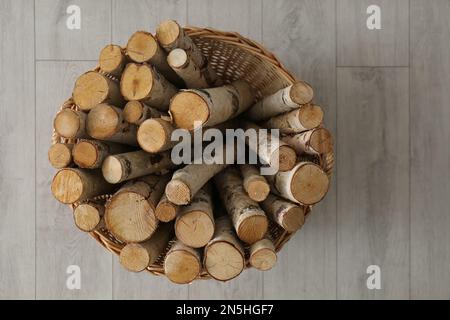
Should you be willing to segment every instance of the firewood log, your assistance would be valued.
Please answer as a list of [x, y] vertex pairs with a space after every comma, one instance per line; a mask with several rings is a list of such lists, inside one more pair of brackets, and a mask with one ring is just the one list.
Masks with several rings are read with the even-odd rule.
[[268, 128], [279, 129], [281, 133], [286, 134], [298, 133], [318, 127], [322, 123], [323, 119], [323, 112], [321, 107], [317, 105], [313, 104], [307, 104], [298, 108], [271, 118], [262, 124], [262, 126]]
[[49, 149], [48, 154], [48, 158], [51, 165], [55, 168], [60, 169], [62, 168], [71, 166], [72, 162], [72, 152], [73, 144], [67, 143], [54, 143]]
[[244, 251], [242, 245], [236, 237], [236, 236], [228, 216], [221, 216], [215, 220], [216, 228], [212, 240], [205, 246], [204, 253], [204, 265], [205, 269], [210, 276], [216, 280], [225, 281], [230, 280], [238, 276], [243, 270], [245, 266]]
[[258, 122], [259, 121], [266, 120], [274, 116], [299, 108], [299, 106], [311, 102], [313, 98], [313, 90], [310, 85], [303, 81], [298, 81], [292, 85], [279, 90], [273, 94], [263, 98], [255, 104], [246, 112], [245, 116], [250, 120]]
[[91, 232], [99, 228], [104, 225], [103, 221], [104, 211], [104, 205], [96, 202], [89, 201], [89, 202], [82, 203], [75, 207], [73, 213], [75, 225], [81, 230], [85, 232]]
[[139, 101], [129, 101], [125, 106], [123, 112], [123, 116], [125, 120], [129, 123], [133, 124], [140, 125], [146, 120], [150, 118], [160, 118], [163, 114], [155, 108], [148, 106], [143, 103]]
[[173, 203], [168, 200], [165, 194], [163, 194], [155, 210], [155, 214], [158, 220], [162, 221], [163, 222], [167, 222], [171, 221], [175, 219], [179, 212], [180, 207], [177, 205]]
[[100, 103], [109, 103], [119, 107], [123, 106], [125, 102], [119, 90], [119, 84], [106, 76], [100, 73], [93, 71], [88, 71], [79, 77], [76, 81], [72, 96], [75, 104], [82, 110], [86, 111], [90, 110]]
[[263, 238], [268, 228], [268, 220], [264, 212], [255, 201], [249, 198], [243, 187], [243, 182], [237, 169], [232, 166], [217, 174], [214, 179], [216, 186], [221, 191], [220, 196], [225, 207], [233, 223], [233, 225], [240, 240], [248, 244], [252, 244]]
[[177, 22], [173, 20], [165, 20], [157, 27], [156, 34], [158, 41], [164, 49], [168, 52], [178, 48], [187, 52], [196, 68], [200, 69], [208, 84], [213, 85], [221, 85], [221, 83], [213, 69], [198, 47], [194, 43], [190, 37], [186, 33], [183, 28], [181, 28]]
[[128, 145], [137, 146], [137, 142], [136, 137], [137, 127], [124, 121], [122, 109], [106, 104], [99, 104], [89, 112], [86, 123], [87, 133], [93, 138], [100, 140], [115, 142]]
[[123, 49], [119, 45], [109, 44], [102, 49], [100, 53], [99, 60], [99, 66], [102, 71], [112, 75], [119, 79], [125, 66], [128, 60]]
[[193, 130], [196, 121], [201, 126], [213, 126], [235, 117], [245, 111], [252, 103], [254, 99], [252, 90], [249, 84], [241, 79], [228, 85], [214, 88], [204, 89], [190, 89], [181, 91], [173, 97], [170, 103], [169, 109], [174, 122], [177, 127], [189, 130]]
[[153, 67], [147, 64], [142, 64], [128, 63], [121, 77], [120, 89], [123, 96], [128, 100], [139, 100], [161, 111], [167, 111], [169, 104], [171, 98], [177, 93], [178, 89], [172, 84]]
[[108, 229], [117, 239], [126, 242], [140, 242], [149, 239], [157, 227], [158, 223], [155, 214], [155, 208], [164, 191], [164, 187], [170, 177], [166, 175], [162, 176], [149, 175], [129, 182], [120, 188], [106, 203], [105, 216], [105, 222]]
[[264, 177], [260, 175], [258, 169], [251, 165], [244, 164], [239, 166], [243, 180], [243, 186], [248, 196], [253, 200], [259, 202], [263, 201], [268, 195], [270, 191], [270, 187], [267, 181]]
[[57, 172], [52, 181], [51, 187], [52, 193], [57, 200], [63, 203], [69, 204], [85, 200], [99, 195], [108, 194], [114, 190], [115, 186], [104, 180], [100, 171], [96, 170], [95, 171], [91, 170], [71, 168], [64, 168]]
[[[250, 149], [257, 153], [259, 157], [264, 163], [274, 166], [278, 161], [278, 166], [280, 171], [287, 171], [293, 168], [296, 162], [297, 156], [295, 150], [291, 146], [277, 138], [273, 135], [268, 132], [266, 139], [258, 139], [257, 146], [253, 145], [249, 143], [248, 145]], [[243, 130], [247, 130], [252, 129], [256, 131], [259, 137], [259, 132], [262, 128], [248, 121], [241, 121]]]
[[128, 146], [120, 144], [110, 142], [94, 140], [84, 139], [80, 139], [74, 146], [72, 150], [73, 161], [81, 168], [85, 168], [90, 169], [100, 168], [102, 164], [106, 157], [113, 154], [121, 153], [131, 150]]
[[166, 185], [165, 193], [168, 199], [173, 203], [179, 205], [185, 205], [190, 203], [197, 192], [215, 175], [226, 167], [226, 164], [190, 164], [176, 171], [175, 171], [170, 182]]
[[185, 83], [187, 88], [208, 88], [213, 86], [213, 84], [209, 83], [202, 69], [194, 63], [189, 51], [178, 48], [171, 51], [168, 56], [168, 62], [170, 66], [178, 75]]
[[271, 193], [260, 205], [270, 219], [276, 223], [284, 229], [289, 232], [294, 232], [301, 228], [304, 223], [305, 219], [305, 207], [302, 206], [281, 198]]
[[329, 180], [327, 174], [317, 165], [311, 162], [299, 162], [294, 168], [289, 171], [283, 172], [279, 172], [274, 175], [267, 176], [273, 192], [291, 201], [305, 205], [311, 205], [317, 203], [324, 197], [328, 190], [329, 186]]
[[122, 266], [128, 270], [134, 272], [138, 272], [142, 271], [150, 265], [156, 262], [156, 261], [164, 252], [169, 242], [173, 235], [173, 230], [172, 223], [165, 224], [160, 224], [157, 229], [148, 240], [137, 243], [128, 243], [121, 251], [119, 257], [119, 261]]
[[259, 270], [266, 271], [271, 269], [275, 264], [277, 260], [277, 255], [272, 241], [269, 236], [254, 243], [250, 248], [250, 254], [249, 261], [251, 266]]
[[331, 152], [333, 147], [332, 137], [330, 133], [326, 128], [320, 127], [291, 136], [285, 136], [282, 140], [294, 148], [299, 155], [304, 153], [308, 154], [315, 155], [325, 154]]
[[207, 185], [198, 191], [189, 205], [181, 207], [175, 223], [175, 233], [177, 238], [186, 245], [195, 248], [199, 248], [205, 246], [213, 236], [214, 230], [214, 224], [213, 207], [210, 190]]
[[156, 153], [171, 149], [177, 142], [175, 141], [171, 141], [171, 135], [174, 129], [175, 129], [170, 122], [161, 118], [152, 118], [144, 121], [139, 127], [137, 134], [137, 139], [139, 144], [142, 149], [148, 152], [152, 153]]
[[54, 128], [57, 134], [58, 134], [62, 137], [69, 139], [83, 138], [87, 137], [86, 130], [86, 113], [67, 108], [58, 112], [54, 120]]
[[199, 249], [194, 249], [182, 243], [181, 241], [177, 240], [168, 252], [164, 261], [164, 272], [168, 279], [173, 282], [179, 284], [186, 284], [192, 282], [200, 273], [202, 266], [201, 255]]
[[169, 170], [175, 167], [170, 158], [170, 152], [166, 152], [157, 154], [150, 154], [142, 150], [107, 156], [102, 165], [102, 170], [104, 178], [109, 182], [114, 184], [133, 179], [139, 177], [155, 173], [165, 173]]
[[179, 48], [190, 51], [196, 64], [202, 68], [205, 63], [205, 58], [198, 47], [194, 44], [192, 40], [184, 31], [175, 20], [166, 20], [158, 25], [156, 32], [156, 36], [158, 41], [165, 50], [169, 52], [174, 49]]
[[183, 86], [184, 84], [181, 80], [168, 64], [166, 52], [161, 48], [152, 34], [144, 31], [136, 31], [130, 38], [127, 44], [126, 51], [127, 54], [130, 59], [138, 63], [149, 63], [156, 67], [166, 79], [178, 86]]

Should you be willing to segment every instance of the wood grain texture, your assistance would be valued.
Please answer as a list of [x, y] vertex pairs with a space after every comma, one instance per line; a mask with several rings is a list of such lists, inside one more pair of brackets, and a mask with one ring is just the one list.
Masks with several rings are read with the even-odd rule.
[[[36, 0], [36, 58], [46, 60], [50, 59], [63, 60], [94, 60], [98, 59], [101, 49], [110, 42], [111, 30], [110, 0], [99, 0], [95, 1], [83, 0], [68, 1], [66, 0]], [[71, 5], [76, 5], [80, 7], [81, 13], [81, 29], [69, 30], [66, 24], [67, 18], [72, 14], [68, 14], [66, 10]]]
[[167, 19], [174, 19], [184, 26], [186, 22], [187, 0], [147, 0], [135, 1], [130, 6], [130, 1], [124, 0], [112, 0], [113, 10], [113, 23], [112, 38], [114, 43], [125, 46], [130, 36], [137, 30], [142, 30], [150, 32], [154, 35], [156, 32], [156, 28], [159, 23]]
[[[190, 0], [188, 4], [188, 24], [196, 26], [207, 26], [220, 29], [226, 31], [235, 31], [256, 41], [261, 41], [262, 37], [261, 22], [261, 0], [255, 0], [244, 1], [234, 0], [229, 1], [211, 0]], [[240, 276], [226, 283], [220, 283], [212, 281], [202, 281], [196, 282], [189, 286], [189, 299], [262, 299], [263, 278], [262, 272], [255, 270], [245, 270]]]
[[[323, 107], [325, 114], [325, 124], [334, 136], [336, 118], [335, 101], [336, 97], [335, 70], [335, 1], [329, 0], [305, 0], [299, 1], [291, 0], [275, 1], [263, 0], [263, 45], [276, 54], [285, 65], [297, 78], [306, 80], [314, 88], [315, 96], [314, 101]], [[264, 274], [264, 298], [271, 299], [332, 299], [336, 297], [336, 185], [335, 174], [330, 183], [330, 189], [324, 200], [314, 208], [303, 229], [299, 231], [280, 253], [278, 261], [274, 269]]]
[[33, 2], [25, 0], [17, 1], [8, 0], [0, 2], [0, 51], [2, 58], [0, 62], [0, 148], [2, 152], [0, 159], [0, 201], [1, 205], [0, 216], [0, 299], [31, 299], [35, 297], [35, 252], [34, 248], [35, 240], [35, 175], [34, 158], [35, 154], [34, 139], [35, 122], [34, 115], [34, 47], [33, 30], [34, 26], [33, 7]]
[[214, 280], [199, 281], [192, 283], [189, 287], [189, 299], [195, 300], [200, 299], [227, 300], [231, 299], [242, 300], [263, 299], [263, 287], [262, 276], [263, 272], [255, 269], [246, 269], [237, 277], [227, 282], [214, 281]]
[[145, 271], [139, 273], [135, 273], [128, 271], [121, 266], [118, 260], [118, 257], [114, 257], [113, 268], [113, 299], [122, 299], [127, 300], [142, 299], [146, 300], [155, 299], [169, 300], [186, 299], [188, 298], [188, 287], [171, 283], [166, 277], [155, 276]]
[[[93, 67], [93, 63], [79, 62], [38, 62], [36, 68], [37, 77], [36, 88], [36, 108], [37, 114], [36, 137], [36, 151], [37, 183], [36, 198], [36, 299], [107, 299], [112, 297], [111, 264], [111, 254], [102, 247], [86, 233], [81, 232], [74, 224], [71, 207], [58, 203], [49, 191], [52, 177], [56, 171], [49, 165], [46, 153], [51, 140], [53, 118], [61, 103], [65, 101], [70, 95], [73, 84], [77, 77], [86, 70]], [[78, 265], [81, 270], [81, 290], [69, 290], [66, 286], [67, 277], [66, 270], [69, 265]]]
[[[338, 75], [338, 173], [338, 299], [407, 299], [409, 295], [409, 150], [408, 68], [338, 68]], [[381, 290], [369, 290], [366, 285], [367, 277], [366, 270], [369, 265], [378, 265], [381, 269]]]
[[260, 42], [262, 38], [261, 24], [262, 20], [261, 12], [262, 8], [261, 6], [262, 0], [246, 0], [248, 1], [234, 0], [221, 1], [219, 0], [189, 0], [188, 5], [188, 14], [187, 21], [189, 25], [201, 27], [209, 27], [227, 31], [234, 31], [239, 33], [244, 36], [256, 41]]
[[450, 299], [450, 233], [449, 197], [450, 193], [450, 153], [449, 149], [450, 129], [448, 122], [450, 115], [449, 103], [450, 97], [450, 43], [450, 27], [447, 20], [450, 15], [450, 2], [443, 0], [437, 1], [411, 1], [411, 194], [411, 299]]
[[[338, 0], [337, 5], [337, 56], [339, 66], [408, 66], [408, 52], [409, 48], [408, 33], [408, 0]], [[367, 20], [370, 15], [365, 12], [370, 5], [379, 5], [381, 12], [381, 30], [369, 30], [367, 27]]]

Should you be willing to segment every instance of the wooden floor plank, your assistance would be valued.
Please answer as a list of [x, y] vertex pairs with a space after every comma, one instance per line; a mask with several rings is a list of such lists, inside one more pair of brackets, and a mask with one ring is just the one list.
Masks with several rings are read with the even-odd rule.
[[120, 299], [131, 300], [138, 299], [151, 300], [156, 299], [169, 300], [188, 299], [188, 285], [177, 285], [172, 283], [166, 278], [162, 276], [158, 276], [145, 272], [135, 273], [125, 270], [120, 264], [116, 256], [113, 263], [113, 289], [114, 287], [113, 299]]
[[0, 157], [0, 264], [0, 299], [31, 299], [35, 297], [35, 173], [34, 159], [35, 155], [34, 136], [35, 125], [34, 80], [34, 19], [33, 2], [25, 0], [14, 1], [13, 0], [0, 1], [0, 41], [1, 45], [0, 74], [0, 149], [2, 153]]
[[[74, 226], [72, 211], [68, 206], [60, 204], [51, 194], [50, 185], [56, 170], [51, 167], [47, 159], [47, 151], [50, 145], [52, 130], [53, 119], [60, 105], [70, 96], [75, 81], [78, 76], [96, 64], [91, 62], [37, 62], [36, 102], [37, 122], [36, 128], [37, 168], [37, 186], [36, 195], [37, 199], [36, 264], [36, 291], [38, 299], [110, 299], [112, 295], [112, 286], [111, 275], [112, 265], [111, 254], [87, 234], [80, 231]], [[66, 286], [66, 281], [69, 276], [66, 272], [69, 265], [76, 265], [80, 267], [81, 275], [81, 290], [69, 290]]]
[[[228, 1], [212, 0], [190, 0], [188, 4], [188, 24], [194, 26], [203, 27], [207, 26], [213, 28], [225, 31], [233, 31], [260, 42], [262, 38], [261, 27], [261, 0], [251, 0], [244, 2], [237, 0]], [[263, 286], [262, 279], [262, 273], [256, 270], [246, 270], [238, 277], [226, 283], [221, 283], [213, 280], [201, 281], [197, 281], [189, 286], [189, 299], [261, 299]]]
[[[137, 30], [144, 30], [155, 34], [156, 26], [162, 21], [166, 19], [175, 19], [183, 26], [186, 21], [187, 1], [174, 0], [149, 0], [133, 1], [133, 5], [130, 5], [130, 1], [118, 0], [113, 0], [113, 42], [125, 46], [130, 36]], [[114, 256], [113, 271], [113, 277], [114, 299], [186, 299], [188, 296], [188, 290], [187, 286], [176, 286], [163, 277], [158, 277], [145, 272], [135, 274], [125, 270], [118, 262], [118, 258]]]
[[449, 197], [450, 193], [450, 153], [449, 149], [450, 129], [448, 122], [450, 118], [450, 55], [450, 26], [448, 22], [450, 14], [450, 2], [443, 0], [435, 1], [411, 1], [411, 168], [411, 297], [417, 299], [450, 299], [450, 233]]
[[[338, 173], [338, 299], [404, 299], [409, 297], [409, 152], [408, 68], [338, 68]], [[380, 266], [381, 272], [381, 290], [369, 290], [365, 283], [369, 275], [365, 272], [370, 265]]]
[[[408, 66], [408, 53], [409, 47], [408, 34], [408, 0], [339, 0], [337, 3], [337, 44], [338, 66]], [[380, 29], [370, 29], [366, 26], [369, 19], [369, 26], [375, 13], [371, 10], [367, 14], [367, 9], [373, 5], [378, 6], [380, 14]]]
[[[77, 0], [68, 2], [64, 0], [36, 0], [36, 55], [37, 59], [50, 60], [97, 60], [101, 48], [110, 42], [111, 34], [111, 0]], [[69, 18], [69, 25], [77, 11], [68, 10], [69, 6], [76, 5], [80, 10], [80, 14], [81, 20], [80, 29], [69, 29], [67, 24]]]
[[[264, 0], [263, 13], [263, 45], [278, 56], [282, 62], [297, 78], [306, 80], [311, 84], [315, 92], [314, 101], [323, 107], [325, 114], [324, 124], [334, 135], [336, 118], [335, 104], [336, 100], [335, 67], [335, 0], [307, 0], [297, 1], [293, 0], [275, 1]], [[336, 174], [331, 181], [330, 189], [326, 197], [321, 203], [314, 207], [313, 212], [304, 226], [286, 246], [280, 254], [276, 268], [264, 274], [264, 298], [273, 299], [334, 299], [336, 294]]]
[[188, 13], [188, 24], [193, 26], [214, 28], [225, 31], [232, 31], [237, 32], [244, 36], [256, 41], [261, 41], [262, 36], [261, 23], [262, 0], [250, 0], [246, 1], [234, 0], [223, 1], [217, 0], [189, 0]]
[[148, 31], [155, 35], [157, 25], [162, 21], [168, 19], [173, 19], [177, 21], [182, 25], [186, 24], [187, 1], [183, 0], [145, 0], [133, 1], [133, 5], [130, 5], [130, 1], [124, 0], [113, 0], [113, 42], [125, 46], [129, 38], [135, 31], [140, 30]]

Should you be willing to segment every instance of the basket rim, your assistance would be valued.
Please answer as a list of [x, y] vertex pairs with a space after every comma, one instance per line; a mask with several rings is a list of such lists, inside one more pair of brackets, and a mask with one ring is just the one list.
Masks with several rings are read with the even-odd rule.
[[243, 36], [239, 32], [224, 31], [208, 27], [198, 27], [189, 25], [184, 27], [184, 30], [191, 36], [195, 37], [200, 36], [205, 38], [218, 39], [226, 43], [236, 46], [238, 46], [247, 51], [258, 56], [271, 64], [277, 68], [278, 73], [284, 76], [288, 82], [292, 83], [296, 81], [297, 79], [282, 63], [275, 54], [268, 50], [260, 43]]
[[[223, 31], [207, 27], [199, 27], [188, 25], [183, 28], [189, 36], [196, 37], [201, 37], [219, 40], [233, 46], [237, 46], [261, 58], [275, 67], [278, 74], [284, 77], [286, 81], [292, 84], [297, 80], [285, 67], [277, 57], [276, 55], [269, 51], [260, 43], [243, 36], [239, 32]], [[123, 245], [115, 243], [107, 238], [101, 231], [97, 229], [88, 233], [107, 250], [117, 255], [119, 255]], [[334, 151], [320, 157], [320, 160], [324, 165], [325, 170], [329, 178], [331, 179], [334, 163]], [[284, 228], [278, 239], [275, 239], [274, 246], [278, 253], [296, 232], [289, 233]], [[153, 264], [147, 267], [145, 270], [155, 275], [165, 275], [163, 266]], [[66, 139], [59, 136], [53, 128], [52, 140], [52, 144], [62, 141], [69, 142], [75, 141], [78, 139]], [[66, 108], [78, 108], [70, 97], [60, 107], [59, 111]], [[195, 280], [202, 279], [215, 279], [203, 269]], [[106, 201], [110, 195], [102, 195], [92, 199]], [[313, 205], [305, 206], [305, 216], [309, 216]], [[245, 269], [249, 268], [249, 258], [245, 255]], [[108, 74], [104, 74], [112, 79], [118, 81], [115, 77]], [[98, 66], [91, 70], [100, 71]], [[73, 209], [77, 204], [68, 205]], [[167, 252], [163, 252], [161, 256], [158, 260]]]

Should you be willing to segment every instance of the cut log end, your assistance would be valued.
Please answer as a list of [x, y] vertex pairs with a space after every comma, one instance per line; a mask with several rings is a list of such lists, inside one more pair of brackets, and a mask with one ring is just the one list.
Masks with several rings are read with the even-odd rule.
[[[199, 122], [200, 126], [207, 122], [210, 113], [207, 102], [203, 98], [197, 94], [193, 92], [189, 91], [185, 91], [179, 93], [174, 96], [170, 104], [169, 110], [175, 124], [180, 128], [188, 130], [194, 130], [195, 122]], [[190, 112], [186, 112], [187, 109]]]
[[172, 44], [178, 39], [180, 35], [180, 31], [181, 27], [178, 24], [178, 23], [172, 20], [166, 20], [159, 24], [159, 25], [156, 30], [156, 35], [158, 39], [162, 46], [166, 47], [171, 45]]
[[186, 212], [181, 216], [177, 218], [175, 225], [175, 231], [177, 238], [181, 241], [186, 245], [195, 248], [199, 248], [205, 246], [209, 241], [212, 237], [214, 233], [214, 223], [209, 215], [205, 212], [195, 210], [197, 211]]
[[171, 67], [175, 69], [182, 68], [188, 63], [188, 56], [185, 50], [178, 48], [173, 50], [169, 53], [169, 54], [167, 58], [168, 63]]
[[156, 119], [148, 119], [141, 124], [138, 130], [137, 134], [137, 138], [138, 142], [142, 149], [146, 151], [151, 153], [155, 153], [163, 151], [169, 149], [171, 145], [170, 137], [172, 130], [171, 124], [162, 119], [154, 118]]
[[318, 127], [322, 122], [323, 120], [323, 111], [321, 107], [317, 105], [312, 104], [308, 104], [304, 106], [302, 106], [299, 110], [298, 115], [298, 119], [302, 126], [303, 127], [308, 130], [311, 129]]
[[307, 163], [300, 166], [294, 175], [291, 181], [291, 186], [290, 186], [292, 194], [297, 201], [303, 204], [307, 205], [311, 205], [316, 203], [320, 201], [324, 197], [328, 190], [329, 186], [329, 181], [328, 177], [324, 171], [317, 165], [312, 163]]
[[84, 203], [79, 205], [75, 208], [73, 213], [76, 226], [81, 230], [86, 232], [90, 232], [94, 230], [99, 224], [103, 213], [98, 207], [89, 203]]
[[107, 81], [104, 76], [94, 71], [90, 71], [80, 76], [76, 81], [73, 93], [73, 99], [76, 105], [77, 105], [83, 110], [89, 110], [98, 104], [103, 102], [107, 99], [109, 91], [109, 86]]
[[267, 182], [262, 178], [254, 177], [256, 178], [250, 179], [249, 179], [245, 185], [245, 188], [250, 198], [258, 202], [265, 200], [268, 195], [270, 191], [270, 188]]
[[126, 51], [129, 58], [136, 62], [140, 63], [145, 62], [151, 59], [156, 53], [158, 49], [158, 45], [156, 40], [150, 33], [142, 31], [136, 31], [130, 38], [127, 44]]
[[120, 251], [119, 261], [122, 266], [128, 270], [134, 272], [140, 272], [147, 268], [151, 260], [148, 251], [141, 245], [137, 243], [129, 243]]
[[124, 60], [124, 56], [121, 47], [117, 45], [110, 44], [106, 46], [101, 50], [99, 60], [99, 65], [100, 69], [107, 73], [116, 74], [121, 71], [121, 68], [123, 68]]
[[310, 139], [310, 147], [314, 149], [317, 153], [322, 154], [328, 153], [332, 151], [333, 146], [332, 137], [330, 133], [327, 129], [323, 128], [316, 128], [312, 133]]
[[250, 165], [240, 165], [239, 167], [242, 175], [243, 181], [243, 186], [248, 195], [251, 199], [255, 201], [260, 202], [266, 199], [270, 191], [270, 187], [267, 181], [264, 177], [260, 175], [258, 169]]
[[303, 81], [300, 81], [293, 84], [291, 89], [290, 92], [290, 96], [291, 100], [298, 104], [302, 105], [311, 102], [313, 98], [314, 93], [312, 87], [307, 83]]
[[72, 161], [72, 154], [71, 150], [73, 145], [70, 145], [62, 143], [57, 143], [52, 145], [49, 149], [48, 154], [48, 158], [51, 165], [55, 168], [61, 169], [70, 165]]
[[186, 250], [176, 250], [169, 252], [164, 261], [164, 266], [165, 274], [169, 280], [175, 283], [180, 284], [186, 284], [192, 282], [197, 277], [201, 270], [201, 263], [198, 256], [193, 253]]
[[304, 213], [304, 209], [300, 207], [296, 206], [294, 206], [284, 212], [282, 222], [282, 226], [286, 231], [290, 232], [294, 232], [298, 230], [303, 225], [305, 220]]
[[85, 119], [81, 119], [79, 114], [75, 111], [70, 109], [64, 109], [57, 114], [54, 120], [54, 128], [57, 133], [61, 136], [67, 138], [76, 138], [79, 131], [82, 126], [81, 120], [82, 122]]
[[133, 124], [137, 123], [141, 118], [143, 114], [144, 110], [144, 107], [142, 103], [138, 101], [129, 101], [125, 106], [123, 112], [123, 116], [125, 120], [126, 121]]
[[107, 181], [110, 183], [118, 183], [122, 181], [124, 170], [122, 164], [116, 157], [112, 156], [108, 156], [104, 161], [102, 165], [102, 172], [105, 179]]
[[120, 89], [122, 94], [126, 100], [141, 100], [146, 98], [150, 93], [152, 89], [153, 85], [153, 73], [151, 68], [147, 65], [140, 65], [133, 63], [129, 63], [126, 67], [123, 73], [121, 78]]
[[178, 180], [171, 180], [167, 185], [165, 191], [165, 193], [170, 202], [171, 202], [177, 205], [185, 205], [189, 204], [192, 198], [191, 192], [188, 185], [182, 181]]
[[273, 245], [271, 241], [267, 239], [262, 239], [253, 245], [250, 249], [250, 257], [249, 261], [251, 266], [259, 270], [266, 271], [271, 269], [275, 264], [277, 260], [277, 256]]
[[236, 277], [243, 271], [245, 264], [244, 257], [240, 250], [230, 243], [221, 241], [217, 241], [207, 246], [205, 253], [204, 265], [207, 271], [213, 278], [222, 281], [230, 280]]
[[167, 200], [166, 197], [163, 196], [164, 199], [165, 197], [165, 201], [160, 201], [157, 206], [155, 212], [157, 219], [163, 222], [167, 222], [171, 221], [176, 218], [177, 214], [180, 208], [176, 205]]
[[268, 228], [268, 221], [266, 216], [262, 215], [256, 215], [245, 218], [238, 226], [237, 233], [239, 238], [246, 243], [251, 244], [262, 239], [266, 233]]
[[157, 221], [152, 207], [145, 197], [135, 192], [121, 192], [117, 194], [107, 203], [105, 215], [105, 220], [107, 228], [119, 239], [126, 242], [140, 242], [149, 238], [153, 233], [157, 226]]
[[52, 181], [51, 188], [53, 194], [57, 200], [63, 203], [68, 204], [77, 202], [81, 197], [84, 191], [84, 185], [81, 177], [77, 171], [69, 169], [62, 169], [57, 172]]
[[275, 264], [277, 260], [277, 258], [276, 254], [273, 250], [267, 249], [261, 249], [254, 253], [254, 254], [250, 259], [250, 264], [255, 268], [259, 270], [266, 271], [271, 269]]
[[295, 165], [297, 156], [295, 150], [291, 147], [287, 145], [281, 145], [278, 150], [279, 151], [272, 154], [271, 163], [276, 163], [276, 161], [279, 161], [279, 170], [282, 171], [287, 171], [292, 169]]
[[74, 161], [79, 167], [84, 168], [90, 168], [94, 166], [98, 160], [99, 152], [95, 146], [89, 141], [80, 141], [73, 147], [73, 153]]
[[102, 103], [98, 105], [89, 112], [87, 119], [87, 124], [86, 126], [88, 134], [92, 137], [98, 139], [104, 139], [109, 137], [115, 134], [120, 124], [121, 119], [119, 115], [114, 108], [110, 105]]

